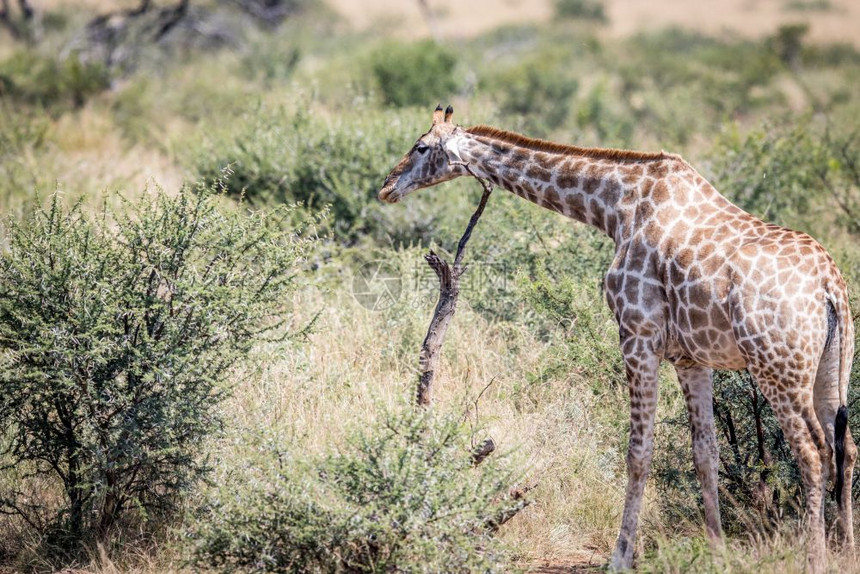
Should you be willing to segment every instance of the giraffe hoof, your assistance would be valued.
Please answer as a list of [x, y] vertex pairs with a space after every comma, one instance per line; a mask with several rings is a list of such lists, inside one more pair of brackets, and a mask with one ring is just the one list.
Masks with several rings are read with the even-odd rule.
[[608, 572], [623, 572], [632, 570], [632, 556], [625, 557], [616, 550], [608, 566]]

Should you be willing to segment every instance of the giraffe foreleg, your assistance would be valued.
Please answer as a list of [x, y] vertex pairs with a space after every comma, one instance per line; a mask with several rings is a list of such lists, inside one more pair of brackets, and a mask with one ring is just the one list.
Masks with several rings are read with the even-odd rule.
[[[643, 356], [628, 356], [625, 352], [625, 364], [627, 372], [631, 406], [631, 417], [630, 435], [627, 459], [628, 479], [621, 528], [609, 568], [614, 571], [632, 568], [636, 532], [643, 495], [653, 453], [654, 422], [657, 404], [659, 359], [655, 355]], [[622, 349], [634, 347], [640, 349], [642, 345], [630, 345], [628, 340]]]
[[722, 535], [718, 495], [718, 447], [716, 437], [713, 409], [713, 392], [712, 369], [703, 366], [681, 367], [676, 366], [676, 371], [685, 399], [690, 421], [694, 466], [702, 489], [706, 531], [711, 540], [720, 540]]

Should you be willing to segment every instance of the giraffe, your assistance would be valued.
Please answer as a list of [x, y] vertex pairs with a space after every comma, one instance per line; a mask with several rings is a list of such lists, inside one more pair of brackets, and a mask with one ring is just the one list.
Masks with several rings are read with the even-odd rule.
[[847, 390], [855, 336], [844, 279], [826, 250], [807, 234], [763, 222], [730, 202], [678, 155], [578, 147], [544, 141], [483, 125], [465, 128], [452, 122], [453, 108], [434, 111], [432, 124], [388, 175], [378, 195], [383, 202], [396, 203], [412, 192], [468, 174], [488, 180], [532, 202], [602, 231], [615, 242], [615, 257], [605, 277], [605, 298], [618, 323], [620, 343], [628, 381], [630, 410], [628, 477], [620, 530], [610, 565], [614, 571], [631, 568], [639, 512], [652, 457], [659, 365], [664, 359], [673, 365], [685, 398], [691, 430], [694, 465], [703, 493], [705, 532], [714, 543], [722, 538], [717, 487], [718, 455], [713, 410], [712, 369], [747, 369], [771, 405], [800, 468], [805, 495], [809, 569], [816, 572], [825, 569], [824, 493], [830, 478], [835, 483], [843, 545], [853, 549], [851, 481], [857, 451], [847, 425]]

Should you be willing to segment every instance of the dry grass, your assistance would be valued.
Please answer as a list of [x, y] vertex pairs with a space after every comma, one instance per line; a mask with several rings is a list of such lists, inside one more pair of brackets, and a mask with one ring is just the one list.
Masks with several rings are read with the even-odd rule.
[[[462, 302], [448, 335], [434, 391], [435, 408], [462, 413], [468, 419], [475, 422], [475, 402], [479, 395], [475, 442], [492, 435], [500, 449], [528, 470], [524, 482], [536, 482], [535, 503], [503, 529], [506, 541], [522, 550], [522, 560], [582, 558], [586, 553], [605, 556], [613, 539], [623, 497], [616, 438], [599, 440], [606, 432], [592, 415], [597, 397], [575, 390], [576, 380], [559, 381], [531, 392], [539, 393], [540, 401], [516, 400], [529, 373], [537, 369], [547, 346], [524, 333], [501, 333]], [[259, 349], [252, 368], [236, 376], [237, 390], [224, 411], [231, 414], [233, 432], [241, 435], [257, 431], [262, 421], [281, 435], [301, 442], [302, 450], [322, 452], [341, 439], [346, 421], [372, 421], [382, 406], [393, 406], [412, 399], [417, 375], [417, 355], [435, 301], [405, 292], [396, 306], [382, 311], [368, 311], [352, 297], [348, 275], [342, 283], [328, 291], [311, 284], [292, 301], [298, 325], [320, 313], [308, 344]], [[420, 260], [421, 252], [410, 249], [399, 254], [401, 266]], [[625, 401], [622, 392], [613, 393], [613, 400]], [[225, 445], [244, 444], [229, 437]], [[223, 460], [234, 458], [225, 451]]]
[[772, 34], [782, 25], [806, 21], [810, 26], [809, 38], [815, 41], [851, 43], [860, 46], [860, 38], [857, 33], [860, 22], [860, 4], [851, 0], [831, 0], [831, 9], [799, 12], [788, 9], [791, 2], [787, 0], [717, 0], [710, 2], [692, 2], [684, 0], [659, 0], [645, 3], [634, 0], [610, 0], [606, 3], [611, 35], [619, 37], [646, 30], [657, 30], [670, 25], [712, 34], [730, 33], [753, 38], [757, 38]]

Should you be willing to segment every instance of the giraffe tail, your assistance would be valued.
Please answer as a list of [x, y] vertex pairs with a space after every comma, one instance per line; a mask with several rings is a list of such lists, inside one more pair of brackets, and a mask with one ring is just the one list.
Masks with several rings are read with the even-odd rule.
[[847, 406], [843, 405], [838, 408], [835, 420], [835, 438], [834, 443], [836, 470], [834, 496], [839, 507], [842, 507], [844, 482], [845, 438], [848, 422], [848, 411]]
[[854, 349], [854, 327], [850, 311], [847, 304], [847, 296], [843, 283], [839, 289], [832, 290], [828, 303], [828, 318], [829, 326], [828, 340], [824, 346], [838, 342], [839, 346], [839, 364], [838, 373], [839, 405], [834, 422], [834, 451], [836, 471], [834, 494], [840, 509], [843, 503], [843, 490], [845, 486], [844, 472], [846, 453], [845, 445], [848, 428], [848, 388]]

